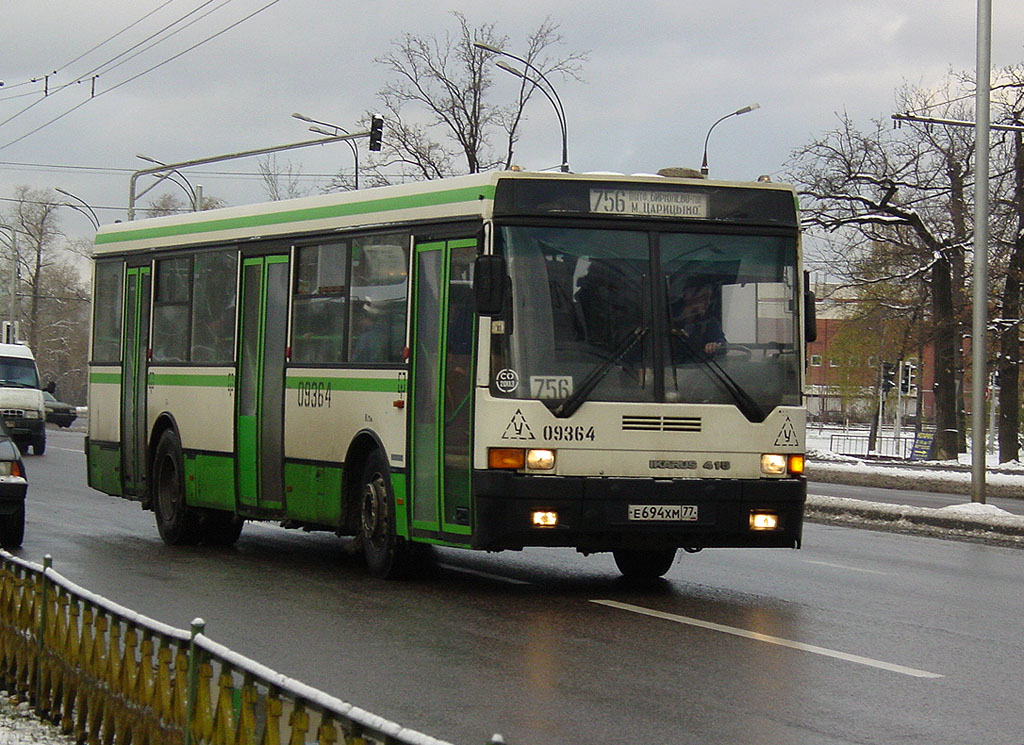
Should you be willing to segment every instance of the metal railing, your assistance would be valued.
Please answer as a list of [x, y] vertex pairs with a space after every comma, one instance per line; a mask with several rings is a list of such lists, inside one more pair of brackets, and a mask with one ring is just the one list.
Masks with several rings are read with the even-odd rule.
[[892, 437], [880, 436], [876, 437], [875, 448], [869, 452], [870, 437], [866, 435], [832, 434], [830, 438], [830, 449], [836, 453], [853, 456], [866, 456], [870, 455], [906, 459], [910, 458], [914, 445], [915, 437]]
[[0, 682], [33, 704], [35, 711], [81, 743], [131, 743], [135, 745], [271, 745], [304, 743], [362, 745], [373, 742], [389, 745], [444, 745], [448, 743], [399, 725], [287, 677], [238, 654], [207, 637], [199, 618], [187, 632], [148, 618], [79, 587], [56, 572], [48, 555], [41, 566], [0, 551]]

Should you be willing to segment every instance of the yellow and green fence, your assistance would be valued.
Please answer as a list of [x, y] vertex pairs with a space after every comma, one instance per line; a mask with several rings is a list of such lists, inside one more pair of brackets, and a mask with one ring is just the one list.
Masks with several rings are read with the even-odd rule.
[[238, 654], [206, 637], [199, 618], [188, 632], [154, 621], [75, 585], [54, 570], [49, 555], [41, 566], [0, 551], [0, 682], [80, 743], [148, 745], [368, 745], [448, 745], [443, 741], [406, 728], [298, 682]]

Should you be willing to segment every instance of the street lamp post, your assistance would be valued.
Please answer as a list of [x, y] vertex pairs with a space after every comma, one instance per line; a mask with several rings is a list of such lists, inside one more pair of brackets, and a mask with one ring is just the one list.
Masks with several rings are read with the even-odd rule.
[[717, 125], [726, 119], [748, 113], [759, 108], [759, 103], [754, 103], [723, 116], [713, 123], [709, 129], [705, 138], [701, 168], [701, 174], [707, 176], [709, 172], [708, 163], [708, 144], [711, 133]]
[[[167, 179], [179, 186], [186, 194], [189, 198], [194, 212], [201, 211], [201, 191], [197, 190], [185, 176], [179, 170], [169, 167], [167, 173], [163, 174], [157, 173], [159, 180]], [[167, 164], [158, 160], [142, 154], [135, 154], [138, 159], [161, 166], [167, 167]], [[184, 184], [172, 178], [171, 174], [175, 174], [180, 177]]]
[[62, 205], [77, 211], [88, 218], [96, 231], [100, 226], [100, 220], [91, 206], [81, 198], [59, 187], [55, 187], [55, 191], [80, 202], [82, 206], [77, 205], [66, 202]]
[[12, 323], [16, 322], [17, 318], [17, 291], [19, 260], [17, 241], [17, 235], [19, 231], [14, 227], [4, 223], [0, 223], [0, 228], [4, 229], [9, 231], [11, 236], [10, 249], [11, 249], [10, 272], [10, 285], [8, 303], [8, 315]]
[[[350, 134], [346, 129], [336, 124], [320, 121], [296, 112], [292, 114], [292, 117], [297, 119], [315, 125], [308, 128], [311, 132], [328, 136], [336, 136], [339, 132], [346, 135]], [[352, 139], [347, 141], [354, 158], [354, 186], [355, 190], [359, 190], [359, 158], [358, 147]], [[329, 127], [333, 129], [333, 132], [329, 132], [319, 127]]]
[[[508, 57], [519, 62], [534, 73], [540, 80], [529, 77], [525, 73], [506, 64], [496, 63], [502, 69], [519, 77], [540, 89], [552, 104], [559, 122], [562, 144], [562, 155], [560, 167], [561, 172], [570, 172], [567, 154], [567, 127], [564, 107], [555, 88], [541, 70], [525, 59], [497, 47], [478, 41], [474, 41], [472, 46], [487, 52]], [[540, 85], [541, 80], [546, 85]]]
[[[148, 190], [136, 194], [136, 186], [139, 176], [175, 171], [180, 168], [203, 165], [235, 159], [331, 143], [364, 137], [370, 137], [374, 130], [368, 130], [347, 135], [341, 135], [243, 151], [158, 166], [133, 172], [129, 181], [128, 220], [134, 220], [136, 199]], [[383, 122], [377, 118], [374, 123], [378, 128]]]

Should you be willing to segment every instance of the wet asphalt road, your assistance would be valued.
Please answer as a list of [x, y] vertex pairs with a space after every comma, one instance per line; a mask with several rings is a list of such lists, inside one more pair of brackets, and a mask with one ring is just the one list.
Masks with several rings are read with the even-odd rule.
[[826, 745], [832, 743], [1024, 744], [1021, 709], [1024, 635], [1024, 550], [807, 524], [803, 550], [712, 550], [680, 557], [665, 581], [640, 589], [622, 583], [609, 556], [582, 557], [569, 550], [538, 550], [492, 555], [442, 550], [432, 577], [394, 584], [368, 578], [339, 538], [250, 524], [234, 549], [173, 549], [160, 543], [150, 512], [86, 488], [81, 433], [51, 431], [46, 456], [25, 458], [31, 484], [25, 545], [18, 554], [37, 563], [50, 552], [56, 569], [75, 582], [151, 617], [182, 628], [201, 615], [212, 638], [272, 668], [410, 727], [462, 744], [481, 745], [496, 731], [511, 745], [657, 743]]

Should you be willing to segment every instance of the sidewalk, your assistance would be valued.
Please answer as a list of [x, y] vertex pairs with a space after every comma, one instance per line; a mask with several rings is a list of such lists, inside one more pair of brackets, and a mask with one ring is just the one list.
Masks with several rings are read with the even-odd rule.
[[[808, 521], [982, 542], [1024, 548], [1024, 518], [992, 505], [970, 503], [971, 472], [958, 463], [874, 462], [812, 449], [807, 452], [807, 480], [822, 484], [837, 484], [936, 492], [963, 496], [963, 503], [940, 508], [929, 508], [828, 496], [808, 495], [805, 516]], [[1024, 469], [1018, 466], [994, 469], [986, 473], [986, 496], [1024, 500]]]

